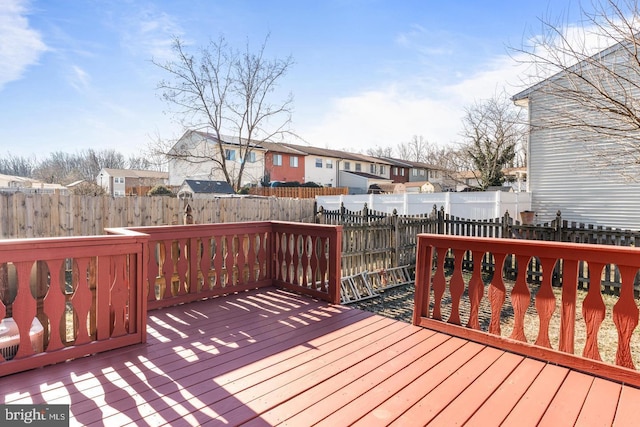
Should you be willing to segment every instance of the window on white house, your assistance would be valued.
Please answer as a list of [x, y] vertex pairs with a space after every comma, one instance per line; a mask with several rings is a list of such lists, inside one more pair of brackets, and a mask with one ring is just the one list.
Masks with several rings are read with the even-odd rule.
[[361, 165], [360, 163], [356, 163], [355, 166], [355, 171], [356, 171], [360, 172], [361, 170]]
[[379, 169], [379, 173], [380, 175], [384, 175], [386, 173], [385, 168], [385, 166], [384, 165], [380, 165]]
[[236, 152], [235, 150], [227, 149], [225, 151], [225, 156], [226, 160], [231, 161], [235, 161], [236, 157]]
[[327, 159], [326, 162], [326, 168], [331, 169], [333, 168], [333, 161], [331, 159]]
[[370, 172], [371, 174], [375, 174], [376, 172], [376, 166], [374, 164], [370, 164]]
[[318, 168], [322, 168], [323, 164], [322, 159], [320, 158], [316, 158], [315, 162], [315, 166]]
[[344, 170], [349, 171], [351, 169], [350, 166], [350, 162], [346, 161], [344, 163]]
[[274, 154], [273, 157], [273, 165], [276, 166], [282, 166], [282, 155], [280, 154]]
[[256, 161], [256, 153], [252, 151], [253, 152], [248, 153], [247, 158], [247, 162], [251, 163], [255, 163]]
[[298, 167], [298, 157], [296, 156], [291, 156], [290, 159], [290, 167]]

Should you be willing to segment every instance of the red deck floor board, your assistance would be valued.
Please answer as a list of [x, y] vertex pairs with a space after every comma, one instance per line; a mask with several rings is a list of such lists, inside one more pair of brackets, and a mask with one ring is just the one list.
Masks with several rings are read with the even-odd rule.
[[[425, 330], [414, 334], [367, 359], [358, 358], [351, 367], [334, 377], [329, 381], [325, 381], [293, 398], [279, 406], [261, 415], [260, 419], [255, 419], [248, 423], [249, 426], [270, 425], [276, 425], [306, 410], [305, 414], [301, 418], [309, 421], [321, 419], [333, 411], [327, 398], [346, 388], [353, 389], [353, 383], [363, 381], [382, 381], [397, 372], [405, 366], [423, 355], [425, 351], [424, 345], [434, 348], [449, 338], [445, 336]], [[313, 405], [313, 409], [307, 410], [310, 405]]]
[[604, 426], [611, 426], [615, 417], [615, 413], [618, 403], [622, 386], [619, 384], [599, 378], [595, 378], [587, 396], [581, 412], [577, 420], [576, 425]]
[[435, 426], [447, 427], [453, 425], [463, 425], [473, 414], [500, 385], [505, 379], [523, 360], [522, 356], [509, 353], [503, 353], [498, 360], [494, 363], [460, 394], [454, 397], [444, 410], [439, 413], [429, 424]]
[[569, 372], [562, 385], [550, 403], [545, 413], [540, 421], [540, 426], [555, 427], [561, 425], [573, 425], [576, 421], [582, 408], [585, 399], [593, 382], [594, 378], [582, 373], [572, 371]]
[[569, 369], [553, 365], [546, 364], [529, 388], [515, 406], [504, 421], [505, 425], [517, 424], [520, 426], [536, 426], [539, 422], [557, 391], [568, 374]]
[[[362, 360], [357, 366], [360, 371], [360, 378], [344, 387], [338, 389], [318, 400], [310, 407], [295, 416], [285, 421], [282, 425], [297, 425], [304, 421], [315, 423], [332, 414], [346, 405], [360, 404], [364, 400], [371, 405], [379, 396], [368, 396], [362, 400], [363, 394], [371, 390], [375, 393], [381, 383], [387, 384], [393, 382], [395, 377], [400, 371], [407, 372], [405, 367], [409, 367], [420, 362], [425, 359], [425, 353], [432, 354], [435, 358], [439, 354], [448, 354], [452, 344], [445, 344], [442, 350], [441, 345], [450, 339], [446, 337], [435, 335], [408, 350], [389, 362], [382, 364], [375, 360]], [[389, 395], [382, 391], [382, 400]], [[358, 413], [362, 413], [364, 407], [358, 408]], [[453, 342], [454, 347], [462, 344]], [[352, 401], [358, 399], [357, 404]]]
[[149, 342], [64, 363], [0, 378], [0, 403], [70, 403], [71, 425], [143, 426], [236, 425], [245, 422], [251, 426], [276, 425], [306, 426], [318, 423], [325, 425], [388, 425], [395, 420], [397, 425], [423, 425], [431, 420], [433, 425], [493, 425], [506, 423], [560, 425], [574, 424], [636, 425], [640, 390], [478, 344], [346, 307], [335, 306], [273, 288], [268, 288], [149, 312]]

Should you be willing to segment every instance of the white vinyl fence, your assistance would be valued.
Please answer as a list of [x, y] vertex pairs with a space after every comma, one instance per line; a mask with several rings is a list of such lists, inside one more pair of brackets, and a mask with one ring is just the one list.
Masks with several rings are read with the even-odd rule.
[[519, 219], [519, 212], [531, 209], [531, 194], [524, 192], [512, 192], [491, 191], [487, 192], [453, 192], [410, 194], [403, 194], [318, 196], [316, 198], [318, 208], [322, 207], [326, 210], [339, 210], [342, 203], [346, 209], [353, 211], [360, 211], [366, 203], [368, 209], [391, 214], [395, 209], [398, 215], [416, 215], [430, 213], [436, 204], [438, 210], [444, 207], [444, 212], [452, 216], [469, 219], [482, 220], [494, 219], [503, 216], [507, 210], [512, 218]]

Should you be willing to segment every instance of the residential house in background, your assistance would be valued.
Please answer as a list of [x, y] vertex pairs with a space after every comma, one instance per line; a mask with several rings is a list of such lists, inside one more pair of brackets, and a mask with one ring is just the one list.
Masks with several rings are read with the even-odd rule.
[[[532, 209], [536, 215], [536, 221], [543, 222], [553, 220], [559, 210], [565, 220], [628, 229], [640, 230], [640, 182], [636, 179], [630, 179], [622, 174], [622, 166], [616, 166], [599, 156], [600, 149], [626, 156], [616, 144], [606, 140], [605, 136], [584, 126], [572, 126], [572, 117], [582, 117], [583, 122], [595, 126], [611, 126], [612, 119], [601, 110], [595, 111], [578, 99], [572, 100], [559, 95], [558, 87], [577, 84], [564, 70], [513, 96], [514, 104], [528, 109], [529, 135], [527, 160], [528, 166], [526, 184], [532, 198]], [[640, 99], [637, 65], [637, 54], [629, 53], [624, 46], [618, 44], [596, 54], [590, 59], [606, 64], [616, 63], [615, 72], [619, 74], [631, 69], [628, 82], [623, 79], [609, 79], [611, 85], [604, 88], [614, 86], [623, 104], [628, 99]], [[591, 64], [584, 62], [575, 65], [576, 69], [592, 71]], [[637, 141], [639, 136], [637, 132], [630, 131], [626, 133], [629, 141]], [[572, 112], [567, 117], [566, 111]]]
[[37, 193], [44, 194], [60, 194], [64, 195], [69, 193], [68, 188], [60, 184], [45, 183], [31, 178], [0, 174], [0, 192], [7, 192]]
[[102, 168], [96, 177], [96, 184], [102, 187], [108, 195], [115, 197], [132, 196], [146, 196], [149, 190], [158, 185], [169, 185], [169, 174], [164, 172], [141, 170], [118, 169]]
[[413, 194], [416, 193], [428, 193], [443, 192], [442, 185], [438, 183], [432, 183], [428, 181], [415, 181], [413, 182], [409, 182], [404, 184], [406, 194], [407, 193]]
[[[377, 157], [337, 150], [287, 143], [256, 142], [252, 144], [253, 154], [245, 166], [243, 186], [256, 185], [267, 182], [297, 182], [303, 184], [312, 182], [327, 187], [347, 187], [350, 194], [366, 194], [372, 185], [378, 186], [377, 191], [397, 194], [407, 192], [421, 193], [462, 190], [467, 187], [474, 186], [475, 177], [471, 171], [468, 176], [456, 175], [435, 165], [391, 158]], [[179, 186], [186, 180], [213, 181], [227, 181], [216, 166], [214, 160], [219, 154], [216, 137], [204, 132], [189, 131], [174, 145], [174, 149], [193, 153], [193, 159], [172, 159], [169, 164], [170, 185]], [[224, 145], [227, 162], [234, 167], [238, 166], [240, 155], [237, 140], [231, 137], [225, 137]], [[455, 188], [458, 181], [466, 183]], [[517, 176], [522, 171], [514, 171], [513, 176]]]
[[454, 191], [458, 192], [465, 191], [469, 191], [477, 189], [480, 185], [478, 180], [477, 175], [474, 171], [461, 171], [455, 173], [454, 178], [456, 182], [456, 186]]
[[305, 159], [306, 153], [282, 143], [261, 142], [259, 145], [266, 150], [264, 158], [264, 173], [265, 181], [298, 182], [305, 183], [307, 163]]
[[381, 158], [390, 164], [389, 177], [394, 183], [404, 183], [409, 182], [409, 176], [411, 168], [411, 164], [403, 160], [385, 157], [382, 157]]
[[231, 185], [224, 181], [196, 180], [185, 180], [178, 192], [178, 197], [188, 199], [196, 199], [216, 197], [223, 195], [232, 195], [236, 194]]
[[[187, 179], [227, 181], [223, 171], [213, 159], [220, 159], [220, 152], [217, 138], [213, 135], [205, 132], [195, 131], [187, 131], [174, 145], [170, 151], [175, 155], [170, 157], [168, 164], [169, 174], [169, 184], [173, 186], [180, 186]], [[250, 143], [251, 152], [244, 166], [242, 177], [241, 186], [256, 184], [261, 181], [265, 173], [265, 155], [267, 150], [256, 143]], [[222, 142], [227, 170], [235, 182], [243, 162], [242, 150], [247, 146], [246, 141], [241, 144], [237, 137], [225, 136]]]
[[339, 172], [342, 161], [346, 153], [336, 150], [327, 149], [286, 143], [284, 145], [299, 152], [304, 153], [304, 164], [305, 175], [304, 182], [312, 182], [329, 187], [341, 187]]

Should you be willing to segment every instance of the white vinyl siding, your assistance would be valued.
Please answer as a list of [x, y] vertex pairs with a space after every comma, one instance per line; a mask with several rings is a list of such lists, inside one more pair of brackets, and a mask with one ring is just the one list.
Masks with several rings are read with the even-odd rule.
[[529, 113], [532, 127], [530, 135], [527, 180], [529, 190], [532, 194], [532, 209], [537, 213], [537, 222], [546, 222], [555, 218], [557, 211], [561, 212], [563, 219], [579, 222], [629, 229], [640, 229], [640, 183], [627, 182], [611, 168], [594, 166], [590, 151], [582, 141], [598, 137], [596, 133], [588, 134], [578, 129], [561, 129], [537, 128], [535, 124], [544, 122], [555, 114], [554, 108], [580, 108], [576, 106], [558, 105], [557, 99], [551, 99], [543, 93], [530, 93]]

